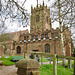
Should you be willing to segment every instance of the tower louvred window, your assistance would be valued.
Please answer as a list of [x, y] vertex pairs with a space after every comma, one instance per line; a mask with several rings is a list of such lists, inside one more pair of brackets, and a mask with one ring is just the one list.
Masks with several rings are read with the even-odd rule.
[[36, 17], [36, 22], [39, 22], [40, 19], [38, 14]]
[[38, 35], [36, 35], [36, 39], [38, 39]]

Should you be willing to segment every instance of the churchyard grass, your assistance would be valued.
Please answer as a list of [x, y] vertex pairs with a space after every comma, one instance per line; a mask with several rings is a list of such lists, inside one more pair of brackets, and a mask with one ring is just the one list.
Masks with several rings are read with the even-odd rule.
[[1, 59], [0, 57], [0, 60], [1, 62], [3, 57], [3, 65], [9, 65], [7, 66], [12, 65], [14, 65], [16, 63], [11, 61], [11, 60], [15, 61], [13, 60], [19, 60], [24, 58], [24, 56], [9, 56], [9, 58], [5, 58], [3, 55]]
[[[71, 60], [72, 68], [74, 66], [74, 62], [75, 61]], [[68, 61], [66, 61], [66, 66], [69, 66]], [[62, 62], [59, 62], [60, 65], [62, 65]], [[61, 59], [61, 61], [62, 61], [62, 60]]]
[[[53, 64], [49, 64], [45, 65], [41, 65], [40, 70], [39, 68], [40, 74], [41, 75], [53, 75]], [[65, 68], [64, 66], [58, 65], [57, 66], [57, 75], [73, 75], [73, 69]]]
[[[4, 56], [2, 56], [3, 57], [3, 65], [14, 65], [16, 63], [9, 60], [20, 60], [20, 59], [24, 59], [24, 56], [9, 56], [9, 58], [4, 58]], [[46, 57], [43, 57], [43, 62], [49, 62], [50, 60], [47, 59]], [[2, 58], [0, 58], [0, 61], [2, 61]], [[58, 59], [58, 61], [61, 61], [61, 59]], [[40, 62], [41, 62], [41, 57], [39, 57], [40, 58]], [[51, 59], [51, 60], [53, 60]]]
[[[74, 62], [75, 61], [71, 60], [72, 68], [74, 66]], [[66, 65], [68, 66], [69, 65], [67, 60]]]
[[[43, 58], [43, 62], [49, 62], [49, 60], [47, 60], [44, 56]], [[41, 63], [41, 57], [39, 57], [40, 61]]]
[[[50, 58], [43, 57], [42, 58], [43, 58], [43, 62], [50, 62], [51, 59], [52, 62], [53, 59], [51, 57], [50, 60], [48, 60]], [[58, 61], [63, 61], [60, 59], [58, 59]], [[40, 58], [40, 62], [41, 62], [41, 57], [38, 58]]]
[[3, 55], [1, 59], [0, 57], [0, 60], [1, 62], [3, 57], [3, 65], [9, 65], [7, 66], [11, 65], [14, 65], [16, 63], [9, 61], [12, 60], [11, 56], [8, 57], [10, 58], [4, 58], [4, 57]]

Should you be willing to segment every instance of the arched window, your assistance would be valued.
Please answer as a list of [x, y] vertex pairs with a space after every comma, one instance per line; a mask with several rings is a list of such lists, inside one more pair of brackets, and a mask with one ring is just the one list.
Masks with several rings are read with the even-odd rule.
[[38, 14], [36, 17], [36, 22], [39, 22], [40, 20], [40, 18]]
[[19, 45], [17, 48], [17, 54], [20, 54], [21, 52], [21, 47]]
[[45, 46], [45, 53], [50, 53], [50, 46], [51, 45], [47, 44]]

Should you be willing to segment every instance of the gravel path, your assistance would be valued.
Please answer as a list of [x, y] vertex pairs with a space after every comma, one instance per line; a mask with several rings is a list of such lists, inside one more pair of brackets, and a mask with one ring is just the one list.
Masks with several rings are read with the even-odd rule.
[[17, 75], [17, 67], [16, 69], [15, 65], [11, 65], [13, 66], [0, 66], [0, 75]]

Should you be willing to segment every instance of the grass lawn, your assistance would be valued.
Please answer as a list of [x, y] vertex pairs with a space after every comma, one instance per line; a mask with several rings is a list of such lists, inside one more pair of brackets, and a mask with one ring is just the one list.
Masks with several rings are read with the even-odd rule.
[[[12, 59], [10, 55], [9, 58], [4, 58], [4, 55], [3, 57], [3, 65], [14, 65], [16, 63], [9, 61]], [[2, 58], [0, 58], [0, 61], [2, 61]]]
[[[71, 60], [72, 67], [74, 67], [74, 60]], [[66, 61], [66, 66], [69, 66], [68, 61]], [[62, 65], [62, 62], [60, 62], [58, 63]]]
[[[44, 56], [42, 60], [44, 61], [42, 62], [49, 62], [49, 60], [47, 60]], [[40, 63], [41, 61], [41, 57], [39, 57], [40, 59]]]
[[[4, 58], [4, 56], [2, 56], [3, 58], [3, 65], [9, 65], [7, 66], [14, 65], [16, 63], [11, 61], [9, 60], [19, 60], [24, 58], [24, 56], [9, 56], [9, 58]], [[0, 61], [2, 61], [2, 58], [0, 58]]]
[[[49, 62], [51, 61], [46, 59], [48, 58], [45, 57], [43, 57], [43, 62]], [[58, 59], [58, 61], [63, 61], [60, 59]], [[40, 63], [41, 61], [41, 57], [39, 57], [40, 59]], [[49, 59], [54, 60], [52, 58]]]
[[[40, 69], [39, 68], [40, 74], [41, 75], [53, 75], [53, 65], [51, 64], [47, 64], [49, 65], [42, 65]], [[59, 65], [57, 67], [57, 75], [73, 75], [73, 69], [69, 69]]]
[[[17, 60], [24, 59], [24, 56], [9, 56], [9, 58], [4, 58], [4, 55], [3, 58], [3, 65], [14, 65], [15, 63], [9, 60]], [[49, 62], [51, 61], [46, 59], [48, 58], [45, 57], [43, 57], [43, 62]], [[41, 57], [39, 57], [40, 59], [40, 63], [41, 61]], [[2, 61], [2, 58], [0, 58], [0, 61]], [[58, 61], [61, 61], [61, 59], [58, 59]], [[52, 59], [51, 58], [51, 60], [52, 60]]]

